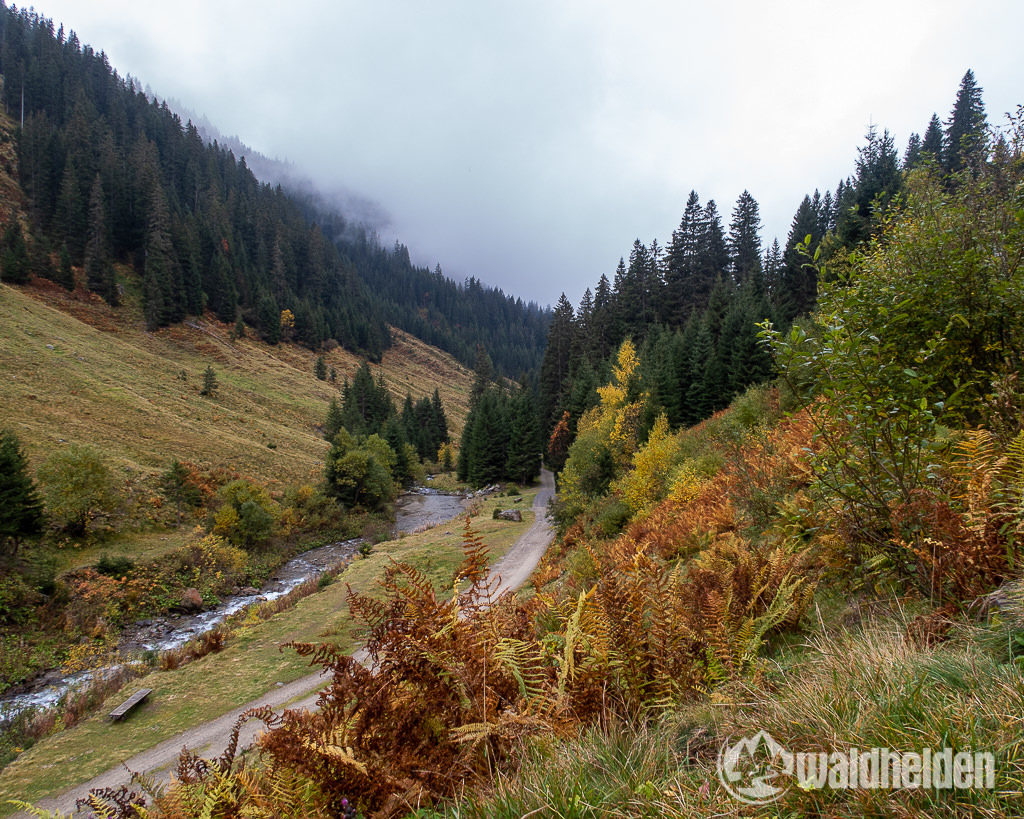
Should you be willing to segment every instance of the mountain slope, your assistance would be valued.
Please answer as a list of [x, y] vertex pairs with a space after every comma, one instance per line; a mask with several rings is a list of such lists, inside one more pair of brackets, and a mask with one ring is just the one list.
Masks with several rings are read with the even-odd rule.
[[[327, 444], [319, 433], [330, 397], [337, 397], [343, 378], [353, 375], [363, 360], [338, 348], [324, 354], [328, 365], [336, 370], [336, 384], [314, 377], [315, 354], [294, 344], [266, 345], [250, 337], [231, 341], [230, 327], [207, 317], [151, 332], [145, 330], [138, 307], [113, 308], [79, 290], [73, 295], [45, 282], [33, 287], [0, 286], [0, 392], [5, 425], [13, 429], [35, 461], [66, 441], [96, 445], [129, 474], [163, 470], [174, 457], [214, 466], [225, 466], [276, 485], [319, 480]], [[454, 430], [462, 428], [472, 375], [452, 358], [397, 330], [380, 368], [399, 404], [408, 390], [415, 399], [430, 395], [436, 386]], [[199, 396], [203, 370], [212, 365], [220, 386], [213, 398]]]
[[[537, 366], [544, 341], [548, 313], [471, 279], [464, 286], [411, 264], [404, 247], [386, 251], [362, 229], [314, 198], [260, 182], [242, 159], [215, 142], [208, 145], [192, 123], [185, 123], [166, 105], [142, 92], [137, 82], [121, 78], [104, 56], [32, 10], [16, 10], [0, 3], [0, 93], [6, 112], [18, 112], [20, 126], [9, 135], [17, 143], [18, 178], [26, 198], [29, 232], [48, 260], [36, 269], [52, 279], [65, 282], [67, 262], [85, 268], [87, 287], [115, 306], [122, 298], [114, 264], [129, 266], [141, 279], [142, 306], [149, 329], [175, 324], [208, 310], [227, 323], [241, 317], [271, 344], [280, 339], [282, 311], [294, 314], [294, 339], [315, 350], [330, 340], [377, 361], [390, 343], [387, 327], [391, 323], [443, 347], [467, 364], [474, 359], [477, 345], [485, 344], [499, 369], [512, 376]], [[6, 280], [20, 280], [21, 268], [3, 272]], [[11, 235], [2, 250], [17, 246], [17, 236]]]

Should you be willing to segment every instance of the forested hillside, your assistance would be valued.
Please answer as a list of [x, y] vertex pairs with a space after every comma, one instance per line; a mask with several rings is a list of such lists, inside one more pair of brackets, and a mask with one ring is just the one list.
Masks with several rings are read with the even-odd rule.
[[[377, 361], [389, 344], [388, 323], [404, 329], [472, 364], [477, 346], [484, 343], [499, 369], [512, 375], [535, 367], [545, 338], [546, 312], [471, 279], [462, 286], [412, 263], [405, 248], [382, 249], [363, 230], [311, 199], [260, 183], [241, 159], [216, 144], [206, 144], [195, 127], [141, 92], [138, 82], [118, 76], [104, 56], [35, 12], [0, 6], [0, 68], [4, 108], [18, 123], [17, 152], [28, 217], [27, 224], [6, 223], [4, 281], [24, 281], [29, 266], [71, 288], [76, 267], [83, 268], [88, 288], [116, 306], [125, 284], [114, 273], [113, 262], [125, 262], [141, 277], [146, 325], [154, 329], [209, 310], [223, 322], [245, 321], [272, 344], [284, 333], [315, 350], [330, 339]], [[293, 320], [281, 322], [286, 309]]]
[[932, 165], [952, 174], [977, 162], [984, 144], [986, 121], [981, 92], [971, 71], [966, 72], [945, 126], [934, 113], [923, 135], [911, 134], [901, 159], [890, 132], [870, 128], [857, 154], [853, 173], [822, 195], [818, 189], [799, 202], [784, 244], [774, 240], [765, 248], [758, 203], [748, 190], [739, 194], [725, 229], [724, 218], [714, 199], [702, 204], [697, 191], [691, 191], [678, 227], [666, 243], [635, 241], [627, 259], [620, 259], [612, 280], [602, 274], [592, 292], [589, 288], [576, 308], [564, 296], [556, 306], [540, 376], [540, 417], [549, 436], [564, 415], [571, 436], [581, 415], [598, 402], [597, 386], [609, 378], [613, 355], [624, 339], [632, 339], [639, 353], [641, 382], [651, 397], [647, 426], [663, 410], [671, 426], [691, 425], [723, 408], [749, 385], [765, 381], [774, 371], [766, 349], [758, 341], [758, 323], [769, 320], [777, 327], [787, 327], [796, 318], [807, 314], [815, 306], [818, 274], [813, 260], [823, 261], [866, 242], [883, 223], [891, 207], [900, 201], [908, 172]]

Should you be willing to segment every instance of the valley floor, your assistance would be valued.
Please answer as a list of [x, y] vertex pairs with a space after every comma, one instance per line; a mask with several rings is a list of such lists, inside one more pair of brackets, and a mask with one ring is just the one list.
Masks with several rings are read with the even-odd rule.
[[[286, 683], [280, 678], [298, 675], [304, 663], [291, 651], [277, 652], [275, 647], [288, 640], [332, 636], [342, 645], [356, 645], [341, 614], [346, 584], [366, 589], [390, 559], [411, 561], [438, 583], [447, 582], [459, 553], [456, 521], [382, 545], [368, 560], [355, 562], [331, 587], [298, 603], [294, 610], [273, 617], [263, 635], [243, 635], [237, 643], [263, 643], [259, 658], [266, 662], [270, 675], [246, 664], [247, 685], [237, 676], [238, 665], [227, 683], [250, 691], [255, 683], [265, 691], [212, 720], [198, 721], [217, 706], [211, 702], [204, 710], [179, 703], [187, 728], [147, 748], [147, 737], [159, 734], [158, 726], [147, 724], [144, 712], [120, 724], [110, 724], [99, 714], [82, 725], [38, 744], [0, 773], [0, 799], [27, 799], [50, 811], [68, 812], [93, 788], [116, 787], [126, 781], [126, 769], [166, 780], [184, 747], [205, 756], [220, 754], [240, 713], [257, 706], [309, 708], [315, 705], [318, 689], [325, 681], [320, 673], [302, 675]], [[552, 540], [552, 529], [546, 510], [555, 490], [552, 473], [545, 471], [523, 524], [491, 523], [489, 514], [497, 502], [485, 503], [473, 521], [474, 530], [485, 538], [493, 555], [501, 555], [491, 572], [501, 578], [500, 591], [514, 590], [526, 581]], [[186, 677], [190, 685], [159, 689], [159, 684], [140, 679], [133, 687], [155, 687], [154, 700], [204, 698], [219, 665], [221, 669], [256, 659], [240, 654], [243, 647], [229, 643], [225, 650], [171, 673], [157, 672], [153, 678]], [[111, 758], [112, 746], [121, 741], [110, 734], [134, 732], [139, 739], [126, 745]], [[241, 734], [242, 747], [251, 743], [262, 724], [251, 720]], [[53, 797], [55, 783], [58, 788], [73, 782], [77, 784]], [[316, 625], [326, 627], [318, 634], [300, 631]], [[101, 759], [107, 769], [93, 776]], [[509, 534], [518, 533], [514, 543], [509, 543]], [[78, 785], [82, 775], [93, 777]]]

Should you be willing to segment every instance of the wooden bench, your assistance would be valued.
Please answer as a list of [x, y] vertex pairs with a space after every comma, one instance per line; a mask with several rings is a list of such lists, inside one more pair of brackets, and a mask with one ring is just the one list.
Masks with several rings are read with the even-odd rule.
[[138, 690], [119, 706], [110, 712], [109, 716], [112, 721], [118, 721], [124, 718], [131, 711], [139, 705], [148, 697], [153, 689], [144, 688]]

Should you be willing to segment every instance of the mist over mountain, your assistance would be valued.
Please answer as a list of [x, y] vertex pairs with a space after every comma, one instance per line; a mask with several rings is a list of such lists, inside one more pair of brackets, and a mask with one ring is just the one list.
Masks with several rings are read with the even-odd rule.
[[239, 139], [237, 153], [217, 140], [210, 144], [194, 122], [184, 122], [164, 100], [113, 70], [106, 56], [37, 13], [0, 6], [0, 70], [4, 74], [3, 101], [8, 111], [25, 112], [18, 142], [19, 179], [26, 198], [29, 234], [26, 245], [20, 225], [9, 225], [8, 246], [23, 254], [32, 248], [38, 272], [73, 288], [73, 267], [82, 267], [86, 286], [116, 307], [137, 278], [146, 324], [152, 330], [207, 311], [224, 322], [245, 322], [270, 344], [289, 337], [314, 349], [332, 341], [375, 360], [390, 344], [388, 325], [398, 326], [470, 364], [483, 346], [500, 372], [513, 376], [537, 368], [544, 344], [547, 312], [470, 278], [458, 284], [434, 269], [413, 265], [406, 246], [383, 247], [376, 232], [382, 221], [379, 207], [347, 191], [319, 186], [281, 163], [249, 155], [269, 180], [259, 180]]
[[[193, 123], [206, 143], [215, 143], [231, 152], [240, 160], [244, 159], [246, 165], [260, 181], [275, 186], [279, 185], [286, 190], [315, 201], [321, 210], [335, 212], [343, 216], [348, 223], [373, 235], [385, 234], [392, 226], [392, 217], [381, 203], [343, 185], [314, 179], [291, 160], [266, 156], [247, 144], [237, 135], [225, 136], [206, 114], [195, 112], [176, 99], [166, 99], [167, 106], [185, 121]], [[161, 102], [147, 85], [146, 94]]]

